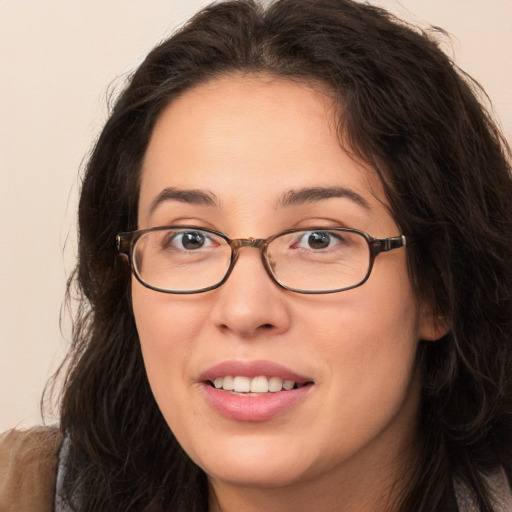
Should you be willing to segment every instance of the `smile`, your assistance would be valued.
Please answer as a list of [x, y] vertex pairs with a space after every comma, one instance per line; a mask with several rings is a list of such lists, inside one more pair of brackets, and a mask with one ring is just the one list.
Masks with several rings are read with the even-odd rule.
[[201, 391], [208, 405], [222, 417], [231, 420], [246, 422], [256, 422], [267, 421], [293, 410], [315, 395], [315, 381], [310, 377], [275, 362], [262, 360], [245, 361], [237, 360], [226, 360], [210, 367], [198, 376]]
[[252, 378], [245, 376], [232, 376], [216, 377], [211, 383], [217, 389], [221, 389], [225, 391], [250, 395], [256, 395], [270, 393], [275, 393], [283, 391], [288, 391], [300, 388], [308, 383], [299, 383], [288, 379], [284, 380], [280, 377], [276, 376], [269, 377], [262, 375]]

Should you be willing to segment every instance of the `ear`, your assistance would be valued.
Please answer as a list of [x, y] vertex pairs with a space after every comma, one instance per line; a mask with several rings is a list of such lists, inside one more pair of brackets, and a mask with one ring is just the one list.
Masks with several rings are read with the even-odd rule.
[[440, 314], [434, 311], [434, 309], [428, 302], [423, 302], [420, 306], [419, 331], [419, 339], [433, 341], [441, 338], [449, 332], [452, 326], [451, 318]]

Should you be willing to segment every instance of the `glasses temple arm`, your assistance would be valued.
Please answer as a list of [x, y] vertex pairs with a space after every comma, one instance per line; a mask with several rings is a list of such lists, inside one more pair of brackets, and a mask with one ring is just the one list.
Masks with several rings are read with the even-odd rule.
[[375, 239], [372, 241], [372, 245], [377, 252], [378, 253], [382, 252], [386, 252], [403, 247], [407, 247], [412, 241], [412, 239], [410, 236], [402, 235], [398, 235], [398, 236], [381, 239]]
[[116, 236], [116, 246], [119, 253], [128, 255], [130, 254], [130, 250], [132, 239], [130, 235], [130, 233], [121, 233]]

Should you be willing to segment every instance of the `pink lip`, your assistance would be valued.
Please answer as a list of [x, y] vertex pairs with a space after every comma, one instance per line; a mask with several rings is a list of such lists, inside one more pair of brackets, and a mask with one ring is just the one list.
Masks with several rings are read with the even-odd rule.
[[311, 380], [281, 365], [267, 361], [255, 361], [251, 362], [235, 361], [226, 361], [210, 368], [201, 375], [202, 387], [205, 397], [210, 406], [222, 416], [234, 420], [249, 422], [259, 422], [269, 420], [285, 412], [294, 405], [303, 400], [308, 396], [313, 386], [307, 385], [296, 389], [255, 396], [237, 394], [212, 387], [211, 382], [217, 377], [243, 375], [251, 378], [263, 375], [268, 377], [277, 376], [284, 380], [292, 380], [298, 383], [312, 382]]

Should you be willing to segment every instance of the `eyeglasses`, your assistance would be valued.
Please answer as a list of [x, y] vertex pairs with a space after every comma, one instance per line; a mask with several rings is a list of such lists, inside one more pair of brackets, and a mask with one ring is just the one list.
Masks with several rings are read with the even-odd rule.
[[377, 239], [362, 231], [346, 228], [313, 228], [288, 230], [265, 239], [229, 239], [225, 234], [209, 229], [192, 226], [162, 226], [117, 234], [117, 247], [119, 252], [128, 256], [133, 273], [139, 282], [147, 288], [164, 293], [185, 294], [200, 293], [215, 289], [225, 282], [234, 268], [241, 248], [246, 247], [260, 250], [263, 264], [269, 276], [281, 287], [294, 292], [306, 294], [322, 294], [338, 292], [358, 287], [369, 278], [376, 255], [406, 246], [412, 241], [410, 237], [402, 235], [381, 239]]

